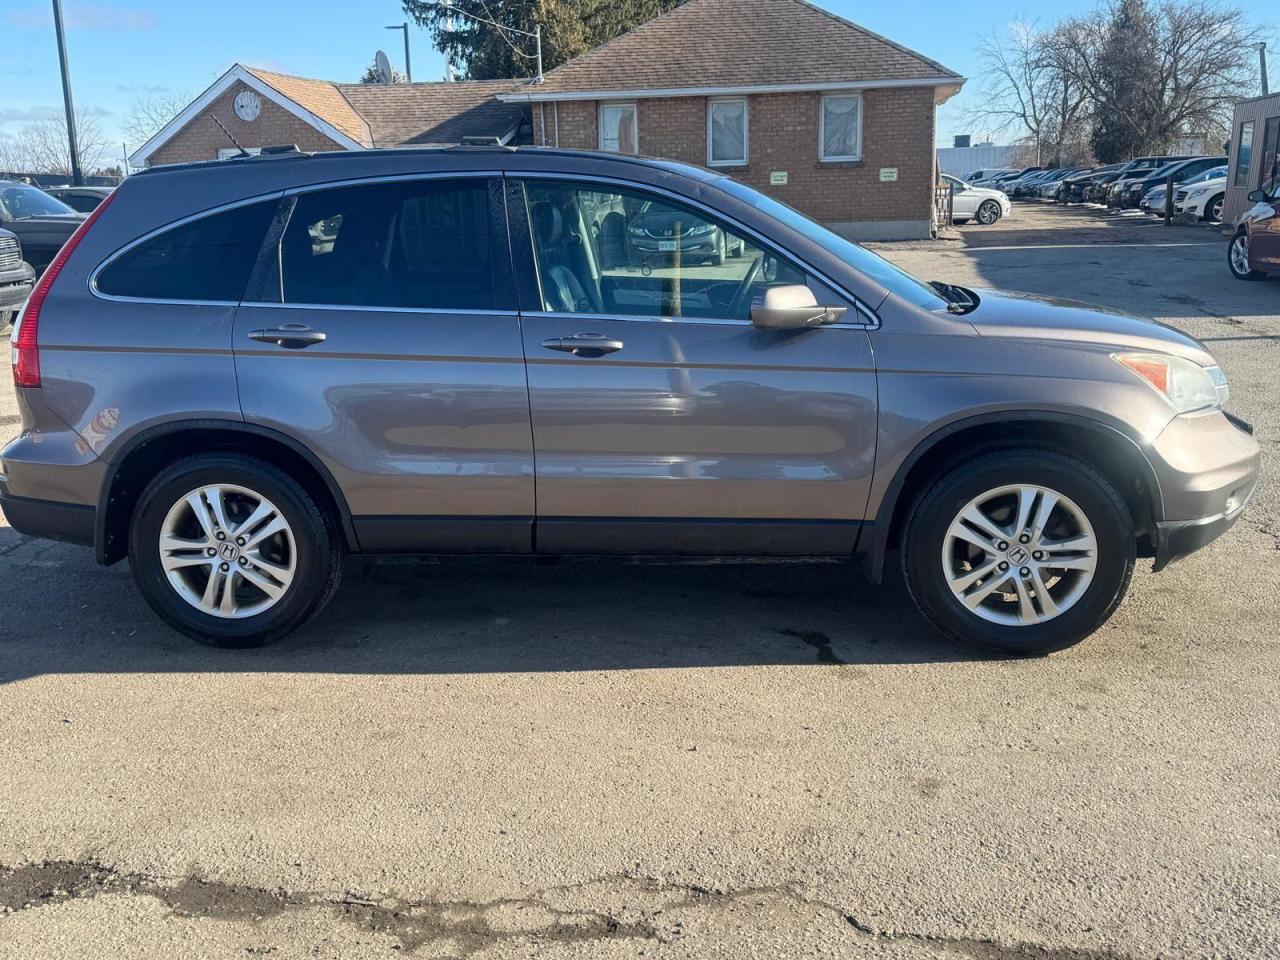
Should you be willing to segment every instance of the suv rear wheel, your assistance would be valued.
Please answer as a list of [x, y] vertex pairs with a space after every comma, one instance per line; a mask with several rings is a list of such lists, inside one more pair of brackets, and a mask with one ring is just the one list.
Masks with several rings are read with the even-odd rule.
[[1073, 646], [1094, 632], [1111, 616], [1126, 594], [1136, 560], [1136, 533], [1128, 507], [1110, 482], [1086, 463], [1052, 451], [1020, 450], [989, 454], [947, 471], [919, 500], [907, 524], [903, 545], [903, 567], [908, 588], [925, 617], [940, 631], [967, 644], [1014, 655], [1040, 655]]
[[160, 473], [143, 492], [134, 514], [130, 537], [129, 559], [138, 585], [152, 608], [172, 626], [196, 640], [216, 646], [242, 648], [263, 645], [287, 634], [318, 614], [336, 591], [341, 575], [341, 543], [334, 522], [293, 479], [268, 463], [238, 453], [199, 455], [178, 461]]

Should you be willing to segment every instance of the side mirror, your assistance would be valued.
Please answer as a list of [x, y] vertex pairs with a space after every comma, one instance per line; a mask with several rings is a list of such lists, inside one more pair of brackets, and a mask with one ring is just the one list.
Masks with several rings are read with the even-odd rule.
[[841, 306], [820, 306], [812, 291], [806, 285], [794, 284], [768, 287], [752, 302], [751, 319], [755, 327], [765, 329], [799, 329], [817, 327], [825, 324], [837, 322], [846, 314], [848, 308]]
[[1269, 197], [1262, 189], [1251, 191], [1247, 196], [1247, 200], [1252, 203], [1264, 203], [1269, 201]]

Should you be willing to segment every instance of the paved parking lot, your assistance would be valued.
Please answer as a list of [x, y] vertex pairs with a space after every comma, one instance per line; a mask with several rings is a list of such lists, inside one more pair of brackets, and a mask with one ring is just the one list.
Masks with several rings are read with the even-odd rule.
[[[935, 639], [896, 584], [874, 593], [842, 567], [620, 567], [601, 565], [355, 566], [322, 621], [272, 649], [242, 653], [205, 650], [167, 631], [144, 607], [123, 565], [100, 571], [82, 550], [30, 541], [0, 526], [0, 957], [300, 957], [872, 957], [992, 960], [1274, 956], [1280, 940], [1280, 493], [1268, 478], [1247, 516], [1224, 541], [1157, 576], [1140, 571], [1127, 604], [1095, 638], [1066, 653], [1026, 663], [982, 659]], [[966, 226], [945, 240], [880, 248], [920, 276], [1089, 300], [1162, 318], [1207, 341], [1231, 376], [1235, 411], [1257, 424], [1271, 478], [1280, 470], [1280, 283], [1241, 284], [1229, 276], [1219, 233], [1019, 204], [1013, 218], [990, 228]], [[7, 376], [0, 390], [0, 434], [14, 432], [17, 414]]]

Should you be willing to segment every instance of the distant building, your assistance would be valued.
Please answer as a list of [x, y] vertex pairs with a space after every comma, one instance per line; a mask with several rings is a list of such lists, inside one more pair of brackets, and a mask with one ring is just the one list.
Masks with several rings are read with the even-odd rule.
[[305, 151], [455, 143], [472, 136], [503, 143], [593, 149], [668, 158], [711, 167], [771, 194], [854, 239], [928, 238], [932, 229], [936, 108], [960, 91], [965, 79], [933, 60], [801, 0], [689, 0], [673, 10], [546, 73], [544, 82], [508, 81], [366, 85], [302, 78], [236, 65], [129, 158], [138, 166], [230, 157], [239, 152], [226, 133], [251, 153], [265, 146], [295, 144]]
[[1233, 119], [1226, 196], [1223, 217], [1223, 222], [1229, 224], [1252, 206], [1247, 199], [1249, 193], [1263, 187], [1264, 183], [1274, 183], [1280, 172], [1280, 93], [1245, 100], [1236, 104]]
[[960, 146], [936, 149], [939, 172], [958, 177], [965, 177], [973, 170], [1015, 166], [1014, 158], [1019, 148], [1014, 145], [1001, 146], [988, 143], [975, 146]]

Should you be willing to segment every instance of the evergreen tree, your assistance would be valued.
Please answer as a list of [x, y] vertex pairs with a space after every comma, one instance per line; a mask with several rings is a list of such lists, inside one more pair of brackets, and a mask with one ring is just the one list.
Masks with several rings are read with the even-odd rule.
[[1109, 109], [1099, 111], [1092, 139], [1093, 150], [1099, 161], [1105, 164], [1124, 160], [1168, 146], [1154, 141], [1158, 135], [1152, 128], [1154, 119], [1160, 115], [1157, 102], [1162, 86], [1154, 53], [1160, 40], [1156, 20], [1145, 0], [1120, 0], [1112, 9], [1105, 40], [1098, 52], [1094, 69]]
[[501, 26], [533, 33], [537, 25], [542, 27], [542, 48], [544, 72], [677, 6], [680, 0], [455, 0], [449, 5], [431, 0], [403, 0], [404, 12], [421, 26], [433, 32], [436, 47], [446, 55], [465, 78], [478, 80], [529, 77], [536, 75], [535, 43], [531, 37], [505, 32], [471, 17], [494, 21]]

